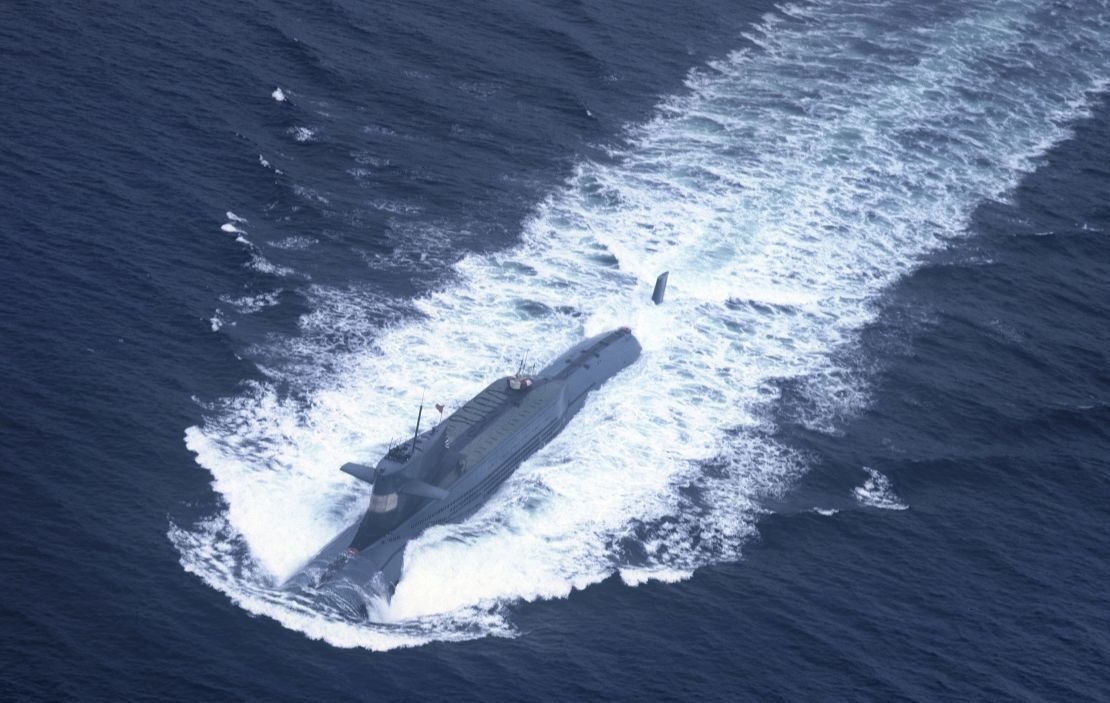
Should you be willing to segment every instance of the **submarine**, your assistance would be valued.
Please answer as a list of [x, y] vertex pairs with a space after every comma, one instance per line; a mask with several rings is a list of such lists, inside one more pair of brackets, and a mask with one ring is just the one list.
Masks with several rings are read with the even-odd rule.
[[[404, 550], [408, 542], [433, 525], [462, 522], [481, 507], [520, 464], [553, 439], [582, 408], [591, 393], [637, 360], [642, 348], [629, 327], [621, 327], [580, 341], [536, 374], [526, 372], [523, 361], [514, 374], [497, 379], [430, 430], [420, 433], [421, 406], [413, 439], [391, 448], [375, 466], [346, 462], [340, 470], [373, 485], [369, 505], [363, 517], [345, 529], [282, 586], [287, 589], [313, 591], [357, 611], [365, 608], [371, 595], [390, 597], [402, 574]], [[663, 301], [668, 273], [658, 276], [652, 298], [657, 305]]]

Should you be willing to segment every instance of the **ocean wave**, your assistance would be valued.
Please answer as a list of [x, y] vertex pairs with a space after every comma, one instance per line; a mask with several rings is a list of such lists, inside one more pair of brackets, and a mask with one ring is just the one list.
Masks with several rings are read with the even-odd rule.
[[891, 510], [906, 510], [909, 506], [901, 502], [894, 492], [891, 482], [886, 476], [875, 470], [868, 467], [863, 467], [869, 476], [862, 485], [854, 488], [853, 493], [857, 500], [863, 505], [873, 508]]

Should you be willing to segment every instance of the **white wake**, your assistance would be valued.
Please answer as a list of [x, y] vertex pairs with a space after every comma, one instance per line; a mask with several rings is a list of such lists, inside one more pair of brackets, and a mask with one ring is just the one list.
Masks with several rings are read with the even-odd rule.
[[[1110, 61], [1106, 4], [1088, 3], [1060, 13], [1031, 2], [971, 2], [956, 17], [908, 28], [904, 16], [914, 5], [820, 2], [783, 6], [748, 37], [760, 48], [737, 53], [690, 74], [685, 94], [662, 100], [654, 120], [630, 130], [625, 144], [607, 164], [582, 163], [567, 183], [537, 205], [513, 250], [463, 259], [450, 287], [405, 305], [416, 309], [401, 324], [378, 330], [365, 324], [366, 309], [397, 304], [358, 292], [308, 288], [318, 308], [303, 319], [302, 357], [327, 356], [317, 365], [296, 366], [306, 397], [285, 397], [265, 383], [213, 406], [203, 427], [188, 428], [185, 438], [226, 507], [200, 524], [170, 527], [184, 567], [250, 610], [337, 645], [377, 649], [514, 632], [505, 606], [519, 601], [559, 598], [617, 573], [629, 584], [686, 577], [701, 564], [737, 558], [758, 517], [760, 496], [784, 489], [806, 465], [773, 437], [771, 415], [781, 379], [801, 379], [816, 405], [807, 421], [820, 430], [867, 401], [861, 385], [835, 362], [874, 317], [881, 293], [948, 240], [962, 235], [977, 204], [1006, 194], [1084, 111]], [[370, 622], [352, 622], [271, 588], [365, 509], [366, 490], [337, 469], [345, 460], [375, 461], [390, 439], [408, 432], [420, 396], [457, 406], [526, 352], [541, 363], [589, 333], [630, 324], [645, 347], [642, 360], [597, 393], [564, 433], [521, 468], [479, 514], [465, 524], [433, 528], [407, 548], [405, 574], [393, 600]], [[313, 346], [313, 331], [336, 328], [367, 341], [358, 352], [338, 354]], [[671, 270], [668, 303], [656, 309], [646, 303], [655, 274]]]

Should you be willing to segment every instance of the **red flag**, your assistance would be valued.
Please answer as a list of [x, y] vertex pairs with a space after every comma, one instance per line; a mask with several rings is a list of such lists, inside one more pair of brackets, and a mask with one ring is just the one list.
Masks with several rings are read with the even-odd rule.
[[434, 406], [439, 413], [442, 414], [445, 406], [442, 404], [435, 404], [435, 406]]

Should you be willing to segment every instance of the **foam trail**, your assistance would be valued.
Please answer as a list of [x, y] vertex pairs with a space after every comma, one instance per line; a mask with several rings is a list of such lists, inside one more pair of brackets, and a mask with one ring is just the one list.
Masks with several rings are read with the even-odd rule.
[[[514, 602], [561, 597], [617, 572], [628, 584], [685, 578], [701, 564], [736, 558], [758, 517], [760, 497], [788, 486], [805, 463], [775, 439], [771, 414], [781, 378], [803, 380], [816, 402], [810, 423], [825, 430], [867, 397], [835, 362], [874, 315], [882, 291], [965, 228], [973, 209], [985, 199], [1003, 197], [1084, 111], [1110, 63], [1110, 32], [1105, 1], [1067, 8], [1030, 2], [963, 2], [957, 12], [890, 2], [785, 5], [750, 34], [759, 50], [737, 53], [689, 76], [686, 94], [663, 101], [654, 120], [633, 130], [610, 164], [582, 163], [566, 184], [537, 206], [514, 250], [462, 260], [452, 287], [408, 303], [420, 314], [392, 327], [369, 327], [363, 305], [382, 306], [382, 320], [396, 303], [348, 295], [353, 313], [318, 288], [307, 291], [334, 328], [366, 341], [360, 351], [339, 354], [314, 335], [311, 315], [289, 356], [316, 363], [267, 370], [301, 391], [294, 399], [265, 384], [223, 402], [185, 437], [227, 507], [202, 524], [170, 529], [184, 566], [249, 610], [334, 644], [381, 649], [443, 639], [514, 634], [504, 607]], [[479, 513], [465, 524], [433, 528], [407, 548], [405, 573], [392, 602], [375, 613], [376, 623], [353, 622], [271, 588], [365, 508], [366, 490], [336, 469], [347, 460], [375, 460], [392, 437], [407, 433], [420, 394], [457, 406], [526, 352], [541, 363], [582, 337], [619, 324], [631, 324], [644, 345], [643, 358], [594, 397], [560, 437], [529, 461]], [[655, 274], [671, 270], [668, 303], [656, 309], [647, 302]]]

